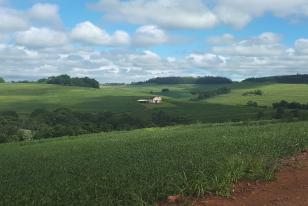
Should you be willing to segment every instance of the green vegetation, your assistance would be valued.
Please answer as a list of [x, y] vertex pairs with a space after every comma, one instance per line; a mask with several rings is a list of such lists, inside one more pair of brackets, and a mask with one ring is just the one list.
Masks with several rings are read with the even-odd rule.
[[252, 91], [248, 91], [244, 93], [243, 92], [243, 96], [252, 96], [250, 95], [255, 96], [257, 95], [262, 96], [263, 94], [262, 90], [257, 89], [257, 90]]
[[256, 78], [249, 78], [243, 81], [244, 82], [249, 82], [262, 83], [266, 82], [275, 83], [280, 83], [297, 84], [307, 84], [308, 82], [308, 75], [306, 74], [299, 74], [295, 75], [291, 75], [275, 76]]
[[74, 77], [76, 78], [71, 78], [70, 76], [66, 75], [61, 75], [59, 76], [55, 76], [49, 77], [46, 79], [42, 79], [38, 80], [38, 84], [39, 83], [56, 84], [66, 86], [74, 86], [85, 87], [98, 88], [100, 87], [99, 82], [94, 79], [91, 79], [87, 77], [80, 78]]
[[[0, 143], [15, 142], [0, 145], [0, 205], [113, 205], [117, 206], [136, 205], [152, 205], [170, 195], [178, 194], [200, 196], [210, 193], [229, 196], [232, 183], [241, 180], [267, 180], [272, 179], [281, 159], [308, 147], [308, 122], [293, 122], [307, 119], [308, 85], [300, 84], [276, 84], [253, 82], [233, 83], [225, 79], [208, 77], [192, 78], [159, 78], [131, 85], [115, 84], [105, 85], [100, 88], [89, 79], [77, 80], [68, 76], [60, 76], [41, 80], [42, 84], [36, 83], [5, 83], [0, 85]], [[138, 104], [137, 99], [147, 99], [155, 95], [162, 96], [163, 100], [162, 104]], [[193, 125], [133, 130], [139, 128], [194, 123], [198, 122], [225, 122], [221, 124], [197, 124]], [[96, 88], [66, 87], [60, 85], [90, 86]], [[109, 132], [72, 137], [63, 136], [103, 132]], [[41, 140], [50, 137], [62, 137], [57, 139]], [[190, 101], [197, 96], [199, 101]]]
[[[308, 91], [308, 85], [302, 84], [259, 84], [241, 83], [243, 84], [234, 85], [230, 94], [219, 96], [214, 97], [207, 100], [208, 103], [216, 104], [229, 105], [234, 105], [232, 106], [241, 105], [245, 105], [249, 100], [257, 102], [261, 106], [272, 106], [273, 103], [278, 101], [285, 100], [291, 102], [295, 101], [301, 103], [308, 103], [308, 97], [307, 95]], [[251, 96], [243, 96], [242, 94], [246, 92], [248, 89], [253, 90], [261, 90], [263, 93], [263, 95]]]
[[308, 122], [299, 122], [298, 123], [258, 124], [243, 125], [239, 124], [225, 124], [181, 126], [166, 128], [153, 128], [124, 132], [105, 133], [69, 138], [0, 145], [0, 205], [104, 205], [108, 206], [147, 205], [154, 205], [157, 201], [165, 199], [169, 195], [179, 194], [201, 196], [210, 192], [222, 195], [229, 195], [231, 190], [231, 184], [239, 180], [268, 180], [273, 178], [274, 172], [279, 165], [279, 159], [296, 153], [308, 146]]
[[167, 88], [165, 88], [160, 91], [162, 92], [169, 92], [171, 91]]
[[281, 100], [283, 101], [273, 103], [273, 108], [276, 109], [280, 108], [287, 109], [295, 109], [308, 110], [308, 102], [307, 104], [303, 104], [296, 102], [288, 102], [284, 100]]
[[4, 78], [0, 77], [0, 83], [5, 83], [5, 82]]
[[257, 102], [252, 101], [248, 101], [246, 105], [252, 107], [258, 107], [258, 106]]
[[[109, 86], [104, 86], [100, 89], [85, 88], [79, 87], [65, 87], [57, 85], [41, 84], [14, 84], [2, 84], [0, 88], [0, 107], [2, 111], [15, 111], [22, 115], [29, 115], [33, 111], [37, 109], [43, 109], [51, 111], [60, 108], [69, 108], [75, 111], [86, 112], [98, 112], [127, 113], [131, 115], [145, 119], [151, 119], [153, 113], [163, 111], [173, 116], [179, 116], [193, 121], [212, 122], [223, 122], [235, 120], [246, 120], [250, 119], [254, 120], [258, 112], [261, 110], [269, 117], [271, 111], [261, 108], [251, 108], [245, 107], [245, 103], [241, 106], [236, 105], [216, 104], [209, 103], [205, 101], [189, 101], [196, 96], [191, 94], [191, 91], [201, 91], [214, 90], [218, 88], [224, 87], [224, 85], [168, 85], [169, 92], [161, 92], [162, 89], [166, 88], [166, 85], [131, 85]], [[163, 96], [163, 104], [155, 105], [144, 105], [136, 103], [138, 99], [148, 99], [155, 95]]]
[[151, 79], [148, 80], [144, 82], [139, 82], [133, 84], [231, 84], [232, 82], [233, 81], [229, 79], [224, 77], [216, 77], [207, 76], [203, 77], [159, 77]]
[[38, 109], [32, 112], [30, 116], [26, 117], [21, 117], [15, 112], [4, 112], [0, 113], [0, 127], [1, 131], [0, 138], [0, 143], [5, 143], [17, 141], [68, 136], [73, 136], [83, 134], [87, 134], [101, 132], [106, 132], [124, 130], [131, 130], [141, 128], [157, 126], [164, 126], [180, 124], [187, 124], [190, 122], [184, 118], [171, 116], [165, 112], [162, 111], [152, 114], [152, 118], [148, 120], [132, 116], [126, 113], [116, 114], [110, 112], [98, 113], [87, 113], [74, 111], [65, 108], [61, 108], [53, 111], [49, 111], [41, 109]]
[[223, 88], [219, 88], [215, 90], [205, 91], [196, 91], [198, 92], [193, 91], [192, 93], [193, 95], [197, 94], [197, 99], [199, 100], [206, 99], [216, 96], [230, 93], [231, 91], [231, 89], [226, 87], [221, 87]]

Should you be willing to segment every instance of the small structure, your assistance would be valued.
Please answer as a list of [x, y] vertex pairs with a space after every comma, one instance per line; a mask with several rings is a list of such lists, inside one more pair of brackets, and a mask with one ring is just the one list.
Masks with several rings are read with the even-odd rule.
[[156, 96], [151, 99], [151, 103], [158, 104], [160, 104], [162, 102], [162, 98], [160, 96]]
[[158, 96], [154, 96], [156, 97], [152, 97], [151, 99], [141, 99], [137, 101], [140, 103], [147, 104], [145, 103], [154, 104], [160, 104], [162, 101], [162, 97]]
[[144, 103], [142, 104], [149, 103], [150, 103], [150, 100], [146, 99], [141, 99], [137, 101], [140, 103]]

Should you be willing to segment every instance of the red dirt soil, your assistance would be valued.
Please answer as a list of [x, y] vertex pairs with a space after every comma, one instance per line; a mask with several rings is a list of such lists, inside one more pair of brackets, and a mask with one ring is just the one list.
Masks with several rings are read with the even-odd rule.
[[284, 167], [277, 173], [275, 181], [267, 183], [247, 183], [242, 182], [234, 186], [234, 195], [230, 198], [210, 197], [202, 199], [189, 200], [178, 196], [170, 196], [167, 203], [159, 204], [162, 206], [230, 206], [308, 206], [308, 151], [304, 151], [303, 153], [284, 162]]

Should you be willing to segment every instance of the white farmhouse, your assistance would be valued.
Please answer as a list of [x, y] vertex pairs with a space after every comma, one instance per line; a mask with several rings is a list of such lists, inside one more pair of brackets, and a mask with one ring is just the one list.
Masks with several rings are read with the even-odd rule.
[[145, 103], [156, 104], [160, 104], [162, 101], [162, 97], [158, 96], [154, 96], [156, 97], [152, 97], [151, 99], [141, 99], [137, 101], [140, 103]]
[[160, 104], [162, 102], [162, 98], [160, 96], [156, 96], [151, 99], [151, 103], [156, 104]]

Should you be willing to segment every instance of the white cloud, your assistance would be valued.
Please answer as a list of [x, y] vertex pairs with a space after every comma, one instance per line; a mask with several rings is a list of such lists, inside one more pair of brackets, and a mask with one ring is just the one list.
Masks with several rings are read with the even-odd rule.
[[291, 18], [308, 17], [308, 4], [307, 0], [248, 0], [250, 1], [244, 0], [219, 0], [214, 9], [214, 11], [220, 20], [222, 22], [239, 28], [243, 27], [249, 23], [253, 19], [265, 15], [266, 13], [270, 13], [278, 17], [287, 17]]
[[207, 67], [216, 66], [214, 67], [222, 66], [225, 62], [225, 61], [224, 57], [214, 54], [208, 53], [204, 53], [206, 54], [191, 54], [187, 57], [185, 58], [189, 61], [195, 66], [200, 67]]
[[166, 33], [161, 29], [154, 25], [145, 25], [147, 26], [143, 26], [137, 29], [135, 34], [134, 37], [134, 44], [140, 46], [148, 46], [162, 44], [167, 42], [168, 41], [168, 37]]
[[68, 38], [66, 34], [62, 32], [49, 29], [50, 28], [37, 28], [33, 27], [29, 29], [30, 30], [19, 32], [17, 33], [15, 39], [17, 44], [29, 47], [35, 47], [39, 48], [46, 47], [54, 47], [63, 46], [69, 42]]
[[[125, 82], [138, 81], [158, 76], [173, 76], [177, 75], [182, 76], [215, 75], [231, 77], [237, 80], [253, 76], [261, 76], [281, 74], [307, 73], [308, 57], [307, 49], [308, 43], [308, 39], [298, 39], [295, 43], [293, 48], [288, 48], [280, 43], [273, 43], [277, 41], [260, 38], [268, 35], [259, 35], [259, 36], [240, 41], [233, 44], [229, 45], [229, 51], [217, 52], [193, 53], [189, 54], [185, 57], [163, 57], [156, 53], [150, 50], [139, 52], [128, 50], [97, 51], [93, 49], [74, 48], [69, 46], [49, 48], [26, 47], [13, 45], [0, 44], [0, 59], [1, 63], [0, 67], [1, 75], [9, 79], [35, 79], [52, 75], [56, 75], [64, 73], [74, 76], [89, 76], [97, 79], [103, 82]], [[280, 45], [279, 52], [275, 53], [269, 49], [275, 45]], [[242, 46], [243, 51], [234, 50], [234, 48]], [[245, 51], [250, 49], [250, 52]], [[258, 48], [257, 43], [260, 44]]]
[[271, 14], [277, 17], [287, 18], [291, 20], [295, 19], [308, 17], [308, 4], [307, 0], [234, 0], [219, 0], [215, 1], [211, 0], [192, 0], [188, 1], [184, 0], [129, 0], [125, 1], [117, 0], [101, 0], [90, 7], [94, 9], [102, 11], [106, 20], [125, 22], [141, 25], [152, 24], [167, 28], [201, 29], [210, 28], [221, 23], [240, 28], [244, 27], [255, 18], [263, 16], [267, 14]]
[[122, 31], [116, 31], [113, 36], [109, 34], [105, 31], [92, 23], [88, 21], [79, 24], [73, 29], [71, 33], [71, 37], [76, 40], [84, 43], [98, 45], [126, 45], [130, 43], [130, 37], [126, 32]]
[[12, 9], [2, 8], [0, 8], [0, 19], [1, 17], [0, 26], [0, 32], [9, 32], [23, 30], [28, 28], [29, 27], [29, 23], [27, 19], [27, 18], [24, 17], [22, 13]]
[[208, 42], [212, 45], [222, 45], [231, 44], [235, 42], [235, 37], [231, 34], [224, 34], [221, 36], [216, 36], [210, 37], [208, 38]]
[[308, 54], [308, 39], [298, 39], [297, 41], [296, 39], [295, 46], [295, 51], [301, 54]]
[[132, 0], [128, 1], [114, 0], [100, 0], [99, 3], [92, 5], [92, 8], [98, 10], [103, 11], [106, 19], [117, 21], [123, 21], [135, 24], [149, 24], [158, 25], [162, 27], [175, 28], [186, 28], [195, 29], [208, 28], [212, 27], [217, 23], [217, 19], [215, 15], [209, 10], [202, 0], [160, 0], [152, 1], [144, 0]]
[[34, 20], [45, 22], [50, 22], [57, 25], [61, 24], [61, 21], [59, 13], [59, 8], [57, 5], [44, 3], [38, 3], [34, 5], [33, 5], [31, 9], [28, 12], [29, 17]]
[[283, 45], [279, 43], [281, 39], [280, 35], [268, 32], [266, 32], [256, 37], [231, 44], [232, 45], [222, 46], [216, 46], [212, 49], [214, 53], [219, 54], [235, 56], [275, 56], [280, 55], [285, 52], [285, 48], [286, 49]]
[[278, 43], [280, 42], [282, 38], [281, 35], [270, 32], [265, 32], [263, 33], [257, 37], [258, 41], [259, 39], [261, 43], [265, 43], [272, 44]]

